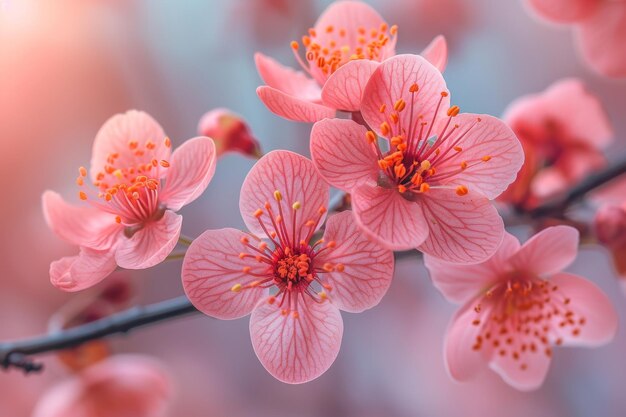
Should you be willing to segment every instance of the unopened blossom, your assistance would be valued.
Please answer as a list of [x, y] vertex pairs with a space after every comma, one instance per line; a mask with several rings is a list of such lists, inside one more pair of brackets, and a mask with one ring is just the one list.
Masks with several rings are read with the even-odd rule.
[[137, 355], [117, 355], [84, 369], [78, 374], [53, 387], [37, 402], [32, 417], [163, 417], [172, 394], [171, 382], [168, 375], [157, 362], [149, 358]]
[[520, 390], [537, 389], [544, 381], [556, 346], [598, 346], [608, 342], [616, 335], [617, 315], [608, 297], [593, 283], [581, 277], [561, 271], [573, 262], [577, 254], [579, 236], [577, 230], [568, 226], [558, 226], [545, 229], [531, 238], [523, 245], [512, 235], [506, 234], [503, 243], [493, 257], [481, 264], [460, 266], [426, 256], [425, 263], [435, 285], [448, 300], [464, 304], [450, 321], [445, 342], [445, 361], [451, 376], [457, 380], [463, 381], [471, 378], [487, 365], [509, 384]]
[[577, 42], [587, 63], [597, 72], [608, 77], [621, 78], [626, 77], [626, 49], [623, 45], [626, 41], [626, 2], [619, 0], [527, 0], [527, 4], [541, 17], [552, 22], [573, 25]]
[[198, 131], [199, 135], [212, 138], [215, 144], [216, 154], [218, 158], [227, 152], [238, 152], [258, 159], [262, 154], [258, 141], [252, 133], [250, 128], [246, 122], [242, 117], [228, 109], [222, 108], [218, 108], [205, 113], [201, 119], [198, 126]]
[[[256, 92], [269, 110], [286, 119], [305, 122], [313, 122], [334, 116], [337, 110], [352, 112], [358, 111], [364, 86], [372, 73], [382, 61], [394, 55], [398, 28], [387, 24], [377, 12], [368, 5], [359, 1], [339, 1], [333, 3], [325, 10], [316, 23], [302, 38], [301, 42], [293, 41], [291, 46], [302, 71], [297, 71], [283, 66], [274, 60], [258, 52], [255, 57], [258, 72], [266, 85], [259, 87]], [[444, 37], [438, 36], [421, 54], [443, 71], [447, 62], [447, 47]]]
[[371, 130], [350, 120], [328, 119], [315, 123], [311, 135], [311, 154], [316, 167], [330, 184], [351, 194], [352, 206], [357, 222], [367, 234], [394, 250], [417, 248], [423, 252], [450, 261], [462, 263], [480, 262], [492, 255], [501, 242], [504, 228], [501, 218], [489, 200], [495, 198], [512, 182], [524, 159], [521, 146], [514, 134], [502, 121], [491, 116], [461, 113], [458, 106], [451, 106], [449, 93], [441, 73], [420, 55], [399, 55], [384, 62], [377, 68], [365, 88], [361, 112]]
[[182, 273], [183, 286], [188, 297], [199, 310], [210, 316], [222, 319], [235, 319], [251, 314], [250, 330], [253, 347], [263, 366], [277, 379], [290, 383], [303, 383], [318, 377], [330, 367], [339, 351], [343, 330], [343, 322], [339, 311], [360, 312], [378, 304], [390, 285], [394, 266], [393, 253], [361, 234], [351, 213], [347, 211], [328, 217], [322, 237], [318, 232], [327, 215], [329, 188], [308, 159], [287, 151], [273, 151], [261, 158], [247, 176], [241, 189], [240, 210], [249, 232], [232, 229], [209, 230], [193, 241], [184, 258]]
[[215, 147], [211, 138], [199, 137], [188, 140], [172, 154], [170, 140], [156, 121], [145, 112], [131, 111], [111, 117], [100, 130], [94, 142], [90, 172], [84, 167], [79, 168], [76, 184], [82, 205], [68, 204], [60, 195], [52, 191], [46, 191], [43, 196], [43, 209], [48, 226], [64, 240], [80, 247], [78, 256], [66, 257], [52, 263], [50, 269], [51, 283], [64, 291], [78, 291], [94, 285], [110, 274], [117, 266], [130, 269], [141, 269], [153, 266], [164, 260], [178, 242], [183, 218], [175, 212], [201, 195], [215, 172]]
[[601, 151], [611, 143], [613, 136], [612, 126], [598, 97], [589, 92], [582, 81], [573, 78], [558, 81], [541, 93], [524, 96], [513, 102], [507, 109], [503, 117], [521, 141], [525, 151], [526, 160], [515, 181], [499, 199], [523, 207], [531, 207], [543, 200], [564, 191], [607, 163]]

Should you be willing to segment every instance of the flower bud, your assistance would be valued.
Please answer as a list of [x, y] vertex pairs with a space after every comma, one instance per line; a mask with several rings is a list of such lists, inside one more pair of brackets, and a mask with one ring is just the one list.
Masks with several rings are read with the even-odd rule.
[[201, 119], [198, 126], [198, 130], [199, 134], [213, 139], [215, 144], [218, 157], [229, 151], [239, 152], [252, 157], [258, 158], [262, 155], [258, 141], [252, 134], [248, 125], [242, 117], [225, 108], [217, 108], [206, 113]]
[[594, 226], [597, 238], [601, 243], [610, 248], [622, 247], [626, 245], [626, 210], [624, 207], [605, 205], [598, 210], [595, 216], [594, 222]]

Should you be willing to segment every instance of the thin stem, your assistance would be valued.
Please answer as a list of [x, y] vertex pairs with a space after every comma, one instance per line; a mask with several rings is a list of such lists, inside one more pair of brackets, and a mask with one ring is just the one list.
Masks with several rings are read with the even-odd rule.
[[181, 234], [179, 237], [179, 243], [186, 246], [190, 246], [192, 243], [194, 239], [183, 235]]
[[165, 261], [177, 260], [185, 258], [186, 250], [180, 250], [182, 251], [178, 251], [170, 253], [165, 259]]

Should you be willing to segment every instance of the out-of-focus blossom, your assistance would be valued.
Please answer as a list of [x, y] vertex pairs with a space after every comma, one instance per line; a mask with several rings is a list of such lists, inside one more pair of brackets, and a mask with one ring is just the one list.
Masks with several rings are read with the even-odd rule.
[[599, 99], [588, 91], [582, 81], [575, 79], [565, 79], [555, 83], [542, 93], [525, 96], [513, 102], [505, 112], [504, 119], [518, 136], [524, 148], [526, 160], [515, 181], [499, 199], [526, 208], [532, 207], [542, 200], [561, 192], [595, 170], [604, 166], [606, 162], [601, 150], [611, 143], [613, 135], [612, 127]]
[[137, 355], [118, 355], [89, 367], [73, 377], [53, 387], [38, 402], [31, 417], [158, 417], [163, 416], [172, 393], [170, 378], [157, 362], [149, 358]]
[[598, 241], [606, 247], [611, 254], [616, 271], [622, 279], [622, 286], [626, 291], [626, 204], [620, 206], [610, 205], [605, 205], [599, 208], [594, 219], [594, 227]]
[[604, 76], [619, 78], [626, 77], [626, 49], [624, 45], [626, 41], [626, 2], [619, 0], [526, 0], [530, 7], [543, 18], [553, 22], [574, 25], [577, 40], [583, 55], [588, 64], [596, 71]]
[[597, 346], [607, 343], [614, 337], [617, 327], [617, 315], [609, 299], [596, 285], [581, 277], [560, 271], [572, 263], [577, 254], [579, 236], [577, 230], [566, 225], [546, 228], [521, 246], [514, 236], [507, 234], [499, 250], [486, 262], [468, 266], [452, 265], [426, 255], [425, 263], [437, 288], [452, 302], [464, 303], [449, 325], [445, 346], [445, 358], [448, 369], [453, 378], [463, 381], [472, 378], [487, 364], [509, 384], [520, 390], [537, 389], [544, 381], [555, 346], [567, 345], [580, 346]]
[[217, 158], [221, 156], [225, 153], [230, 151], [239, 152], [252, 157], [259, 158], [262, 154], [258, 140], [254, 136], [245, 120], [241, 117], [228, 109], [222, 108], [218, 108], [205, 113], [198, 124], [198, 133], [202, 136], [210, 137], [214, 140]]
[[[390, 285], [394, 266], [393, 253], [365, 237], [359, 230], [351, 213], [347, 211], [331, 216], [327, 221], [323, 237], [318, 240], [314, 237], [325, 220], [330, 188], [316, 171], [310, 160], [288, 151], [273, 151], [259, 160], [249, 173], [242, 187], [240, 201], [241, 214], [251, 233], [230, 229], [208, 230], [195, 240], [185, 256], [182, 275], [185, 292], [196, 307], [207, 315], [223, 319], [239, 318], [251, 313], [250, 330], [254, 349], [263, 366], [277, 379], [290, 383], [303, 383], [318, 377], [330, 367], [339, 352], [343, 331], [343, 322], [339, 311], [360, 312], [377, 305]], [[265, 236], [267, 241], [256, 236]]]
[[[296, 59], [304, 72], [285, 67], [263, 54], [257, 53], [255, 57], [258, 72], [267, 85], [258, 87], [257, 93], [265, 105], [274, 113], [289, 120], [308, 122], [313, 122], [334, 116], [337, 110], [352, 112], [359, 110], [363, 89], [369, 78], [380, 62], [394, 55], [398, 28], [394, 26], [389, 27], [379, 14], [369, 6], [358, 1], [342, 1], [334, 3], [327, 8], [307, 35], [303, 36], [301, 45], [295, 41], [291, 43]], [[444, 38], [439, 36], [421, 53], [443, 72], [447, 61], [447, 46]], [[300, 56], [304, 47], [304, 59]]]
[[53, 285], [66, 291], [78, 291], [94, 285], [106, 277], [118, 266], [131, 269], [148, 268], [164, 260], [178, 242], [183, 217], [174, 213], [201, 195], [215, 172], [215, 147], [211, 138], [199, 137], [187, 141], [172, 154], [171, 143], [158, 123], [145, 112], [131, 111], [110, 118], [99, 131], [94, 142], [90, 175], [93, 187], [86, 185], [88, 171], [81, 166], [76, 182], [80, 189], [79, 197], [89, 205], [75, 206], [68, 203], [57, 193], [47, 190], [43, 196], [43, 208], [48, 226], [62, 238], [81, 248], [78, 256], [66, 257], [52, 263], [50, 267], [50, 277]]
[[[512, 131], [499, 119], [486, 115], [459, 113], [459, 106], [450, 106], [449, 94], [441, 73], [422, 57], [415, 55], [399, 55], [384, 62], [376, 70], [366, 86], [361, 110], [364, 120], [374, 131], [350, 120], [330, 119], [315, 123], [311, 135], [311, 152], [315, 165], [328, 182], [352, 195], [352, 205], [358, 224], [372, 237], [394, 250], [417, 248], [426, 253], [452, 262], [473, 263], [484, 260], [493, 254], [501, 242], [504, 228], [501, 218], [489, 200], [498, 196], [513, 180], [523, 161], [522, 148]], [[379, 136], [390, 146], [379, 146]]]

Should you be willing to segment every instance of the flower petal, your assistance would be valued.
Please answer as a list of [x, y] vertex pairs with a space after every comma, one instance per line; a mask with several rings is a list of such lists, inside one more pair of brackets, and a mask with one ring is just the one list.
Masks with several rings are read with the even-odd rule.
[[[449, 108], [450, 101], [449, 96], [442, 97], [442, 92], [447, 93], [446, 84], [439, 70], [422, 57], [418, 55], [397, 55], [383, 62], [374, 72], [364, 90], [361, 111], [365, 120], [371, 128], [381, 136], [389, 137], [400, 133], [413, 134], [418, 131], [420, 123], [426, 122], [430, 125], [435, 115], [439, 118], [445, 116]], [[394, 104], [401, 99], [406, 103], [406, 108], [398, 114], [398, 124], [392, 122], [389, 115], [394, 112]], [[391, 133], [387, 135], [382, 134], [381, 125], [385, 121], [391, 128]], [[410, 93], [409, 88], [415, 83], [420, 89], [415, 93]], [[386, 108], [385, 113], [380, 110], [384, 104]]]
[[114, 271], [116, 266], [114, 251], [110, 250], [95, 250], [81, 247], [78, 256], [65, 257], [57, 261], [51, 263], [49, 272], [52, 285], [64, 291], [73, 292], [79, 291], [96, 285]]
[[450, 302], [463, 303], [475, 297], [482, 290], [497, 280], [499, 276], [507, 267], [508, 258], [521, 247], [517, 237], [505, 232], [502, 243], [494, 255], [483, 263], [468, 265], [446, 262], [428, 255], [424, 255], [424, 263], [429, 272], [434, 285]]
[[[133, 167], [141, 163], [149, 163], [153, 158], [159, 160], [168, 160], [170, 155], [170, 148], [164, 144], [166, 136], [161, 126], [151, 116], [144, 112], [131, 110], [123, 114], [118, 114], [110, 118], [101, 128], [97, 134], [93, 146], [90, 173], [92, 181], [97, 181], [97, 174], [103, 171], [108, 164], [107, 160], [111, 154], [117, 153], [116, 166]], [[137, 142], [137, 149], [144, 149], [147, 142], [153, 142], [155, 146], [151, 152], [145, 152], [142, 156], [138, 156], [128, 147], [131, 141]]]
[[[249, 238], [249, 234], [233, 229], [207, 230], [194, 240], [185, 255], [182, 270], [182, 281], [185, 292], [194, 306], [205, 314], [221, 319], [233, 319], [242, 317], [249, 314], [260, 299], [268, 293], [266, 289], [258, 287], [254, 288], [245, 288], [237, 292], [232, 290], [235, 285], [239, 284], [244, 287], [256, 280], [263, 280], [256, 275], [262, 275], [268, 273], [266, 264], [257, 262], [253, 256], [240, 258], [240, 253], [250, 253], [249, 248], [242, 243], [241, 238]], [[255, 276], [243, 271], [248, 267]]]
[[45, 191], [42, 198], [44, 216], [50, 229], [63, 239], [72, 244], [98, 250], [104, 250], [110, 248], [123, 227], [115, 222], [115, 216], [90, 206], [75, 206], [68, 203], [56, 192]]
[[351, 120], [333, 119], [328, 119], [317, 122], [312, 128], [310, 149], [313, 161], [320, 174], [332, 185], [344, 191], [348, 192], [355, 187], [367, 183], [374, 186], [377, 180], [379, 169], [377, 162], [377, 157], [372, 148], [367, 142], [365, 135], [367, 131], [365, 127]]
[[327, 118], [331, 118], [335, 116], [335, 110], [331, 108], [292, 96], [274, 88], [266, 86], [261, 86], [257, 88], [257, 94], [266, 107], [275, 114], [289, 120], [304, 122], [315, 122]]
[[[328, 208], [329, 194], [329, 186], [319, 174], [310, 160], [293, 152], [280, 150], [270, 152], [260, 159], [251, 169], [243, 183], [240, 195], [240, 208], [243, 219], [249, 230], [258, 235], [266, 235], [254, 214], [256, 210], [262, 209], [264, 213], [261, 218], [267, 225], [268, 215], [264, 205], [268, 202], [275, 217], [280, 213], [279, 204], [274, 197], [275, 191], [279, 191], [283, 197], [281, 203], [283, 212], [282, 219], [287, 228], [287, 233], [291, 239], [295, 215], [296, 222], [294, 226], [297, 234], [304, 228], [308, 231], [306, 221], [320, 219], [318, 227], [322, 224], [326, 214], [319, 215], [320, 207]], [[301, 208], [296, 212], [291, 207], [295, 202], [300, 202]]]
[[201, 195], [208, 185], [214, 174], [216, 165], [216, 152], [213, 140], [206, 137], [197, 137], [187, 141], [174, 152], [171, 159], [165, 184], [160, 195], [160, 199], [170, 210], [177, 211], [183, 206], [190, 203]]
[[177, 244], [180, 234], [182, 222], [182, 217], [167, 209], [161, 219], [147, 224], [130, 238], [122, 238], [116, 251], [115, 258], [118, 265], [123, 268], [130, 269], [143, 269], [151, 267], [163, 261], [171, 252]]
[[455, 190], [431, 188], [419, 201], [426, 222], [430, 229], [428, 237], [422, 245], [418, 247], [420, 251], [445, 261], [466, 264], [482, 262], [494, 254], [502, 241], [504, 232], [503, 222], [495, 207], [483, 196], [471, 191], [467, 194], [462, 196], [457, 195]]
[[336, 247], [325, 249], [314, 259], [321, 264], [329, 263], [333, 265], [342, 265], [342, 270], [322, 274], [321, 279], [333, 288], [327, 293], [330, 301], [341, 310], [352, 312], [361, 312], [378, 304], [389, 288], [393, 276], [394, 266], [394, 259], [393, 252], [366, 237], [358, 227], [351, 211], [345, 211], [330, 217], [327, 222], [323, 239], [326, 243], [335, 241]]
[[286, 94], [308, 102], [321, 102], [321, 89], [315, 80], [309, 77], [304, 73], [282, 65], [273, 59], [260, 53], [256, 53], [254, 57], [257, 69], [262, 80], [269, 86]]
[[599, 1], [595, 0], [527, 0], [528, 5], [538, 14], [542, 17], [550, 21], [560, 23], [570, 23], [580, 21], [592, 15], [598, 9]]
[[535, 235], [524, 244], [517, 253], [510, 258], [510, 262], [514, 269], [529, 270], [542, 275], [546, 276], [562, 270], [571, 264], [575, 259], [578, 251], [579, 233], [575, 228], [568, 226], [554, 226], [545, 229]]
[[436, 37], [431, 41], [431, 43], [419, 54], [423, 57], [436, 67], [440, 72], [444, 72], [447, 65], [448, 57], [448, 49], [446, 40], [443, 35], [440, 35]]
[[366, 84], [374, 71], [380, 64], [374, 61], [362, 59], [350, 61], [338, 68], [327, 80], [322, 90], [322, 100], [325, 105], [339, 110], [352, 112], [360, 110], [362, 94]]
[[[437, 169], [437, 174], [431, 178], [433, 182], [437, 182], [437, 177], [444, 178], [440, 183], [455, 185], [463, 185], [484, 195], [489, 199], [493, 199], [502, 193], [514, 180], [524, 161], [524, 154], [521, 144], [511, 129], [499, 119], [488, 115], [460, 114], [451, 120], [459, 126], [445, 141], [442, 146], [440, 155], [434, 157], [431, 162]], [[467, 164], [467, 168], [462, 169], [461, 164]], [[445, 161], [438, 165], [437, 160]], [[450, 176], [454, 171], [459, 174]]]
[[364, 185], [354, 189], [352, 193], [352, 208], [358, 224], [370, 237], [378, 241], [391, 250], [403, 250], [412, 249], [423, 243], [428, 234], [428, 227], [419, 204], [406, 200], [396, 190], [386, 189], [378, 186]]
[[305, 295], [299, 304], [298, 319], [290, 312], [284, 313], [276, 303], [271, 304], [262, 299], [253, 311], [250, 320], [250, 330], [253, 347], [257, 356], [267, 371], [280, 381], [294, 384], [308, 382], [320, 376], [331, 366], [338, 354], [341, 343], [343, 331], [343, 323], [339, 310], [329, 302], [317, 303]]

